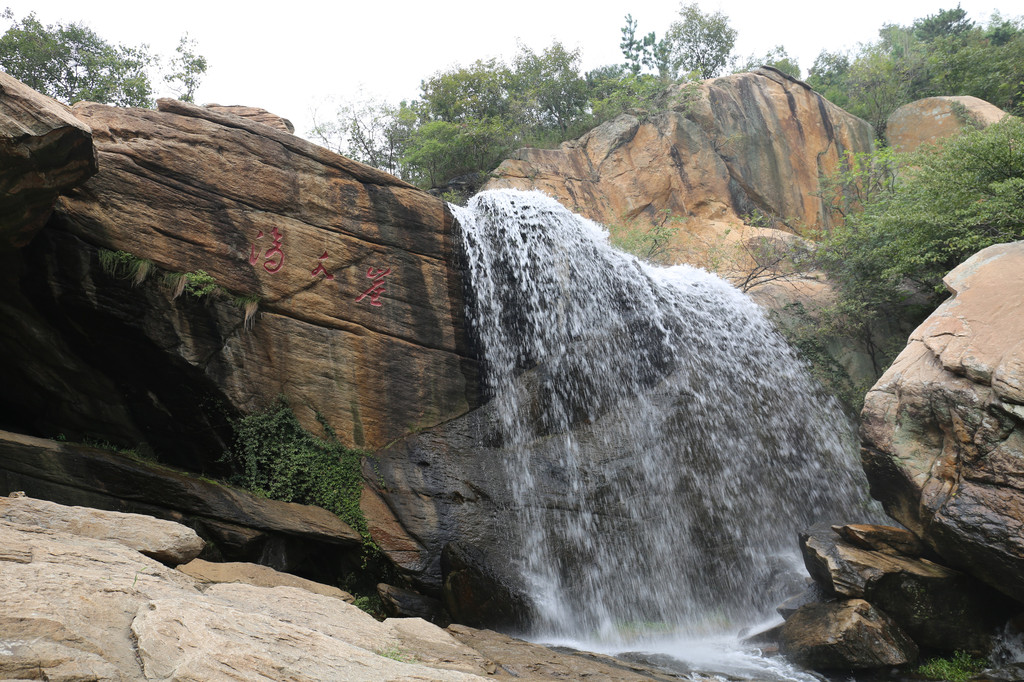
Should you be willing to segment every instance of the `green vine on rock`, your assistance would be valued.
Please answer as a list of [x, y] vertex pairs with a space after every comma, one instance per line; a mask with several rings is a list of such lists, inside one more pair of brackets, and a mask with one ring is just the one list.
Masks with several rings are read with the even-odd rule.
[[319, 437], [309, 432], [301, 425], [286, 398], [281, 396], [266, 410], [245, 416], [234, 422], [235, 438], [232, 447], [223, 457], [235, 470], [231, 481], [255, 493], [272, 499], [319, 506], [335, 514], [361, 534], [366, 550], [373, 550], [366, 520], [359, 506], [363, 483], [361, 465], [365, 452], [342, 445], [323, 416], [317, 413], [317, 418], [324, 430], [324, 437]]

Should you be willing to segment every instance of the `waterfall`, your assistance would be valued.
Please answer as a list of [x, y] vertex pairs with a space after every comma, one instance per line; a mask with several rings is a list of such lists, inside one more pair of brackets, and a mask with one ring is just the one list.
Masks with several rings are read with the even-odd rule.
[[498, 417], [514, 504], [507, 510], [514, 557], [534, 604], [537, 632], [609, 641], [662, 631], [693, 635], [730, 631], [765, 617], [792, 587], [799, 562], [796, 533], [819, 520], [851, 517], [866, 494], [859, 480], [853, 429], [834, 402], [816, 389], [807, 372], [755, 303], [720, 278], [690, 266], [654, 267], [609, 246], [605, 230], [539, 193], [498, 190], [477, 194], [466, 208], [451, 206], [460, 224], [470, 292], [470, 320], [483, 358], [487, 388]]

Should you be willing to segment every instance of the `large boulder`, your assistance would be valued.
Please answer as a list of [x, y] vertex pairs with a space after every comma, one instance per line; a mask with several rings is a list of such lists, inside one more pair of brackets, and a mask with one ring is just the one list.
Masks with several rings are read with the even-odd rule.
[[853, 545], [832, 529], [820, 526], [800, 535], [801, 548], [808, 571], [821, 587], [833, 596], [864, 599], [893, 619], [921, 648], [944, 651], [965, 650], [987, 653], [997, 632], [1005, 625], [1013, 611], [1005, 597], [973, 577], [917, 556], [908, 556], [892, 548], [886, 539], [897, 538], [896, 544], [903, 544], [900, 529], [880, 527], [877, 533], [864, 533], [865, 526], [859, 526], [857, 536], [868, 539], [877, 549]]
[[874, 139], [870, 125], [833, 105], [804, 84], [768, 67], [753, 71], [714, 79], [678, 95], [683, 99], [668, 111], [643, 119], [626, 113], [555, 149], [522, 149], [500, 165], [484, 188], [540, 189], [577, 213], [606, 225], [664, 221], [665, 210], [678, 217], [690, 217], [686, 231], [706, 232], [710, 241], [729, 229], [733, 235], [744, 217], [756, 211], [809, 229], [826, 226], [829, 218], [817, 193], [821, 176], [837, 170], [848, 152], [871, 151]]
[[[304, 425], [319, 432], [318, 413], [345, 444], [374, 449], [413, 430], [429, 427], [463, 413], [476, 404], [476, 372], [465, 334], [461, 277], [457, 270], [452, 217], [443, 202], [389, 175], [340, 156], [273, 127], [218, 109], [161, 99], [158, 110], [126, 109], [79, 102], [72, 111], [92, 132], [101, 170], [83, 186], [61, 196], [48, 226], [30, 248], [10, 257], [0, 277], [8, 294], [0, 308], [0, 321], [13, 332], [0, 342], [0, 369], [6, 378], [0, 393], [8, 428], [39, 435], [108, 441], [155, 450], [161, 459], [194, 470], [215, 472], [236, 415], [260, 409], [284, 394]], [[180, 286], [164, 286], [161, 276]]]
[[911, 336], [907, 347], [868, 394], [862, 416], [862, 458], [873, 496], [882, 502], [887, 513], [919, 537], [950, 566], [974, 575], [1019, 602], [1024, 601], [1024, 534], [1020, 533], [1024, 510], [1024, 258], [1024, 242], [987, 247], [951, 272], [944, 280], [952, 295]]
[[[117, 541], [79, 535], [74, 525], [58, 530], [0, 519], [0, 624], [5, 644], [0, 650], [0, 677], [5, 679], [126, 680], [149, 679], [277, 679], [284, 678], [361, 680], [480, 680], [487, 664], [483, 657], [436, 626], [414, 618], [380, 622], [341, 599], [290, 586], [264, 587], [241, 583], [207, 585], [151, 559]], [[132, 515], [119, 515], [114, 524], [129, 531], [141, 520]]]
[[89, 127], [74, 117], [68, 107], [37, 92], [5, 73], [0, 72], [0, 250], [21, 247], [28, 243], [49, 218], [58, 194], [82, 182], [97, 171], [97, 162]]
[[124, 545], [165, 564], [173, 566], [191, 561], [202, 551], [204, 543], [193, 530], [180, 524], [143, 515], [119, 513], [82, 507], [66, 506], [47, 501], [30, 498], [22, 494], [14, 494], [7, 498], [0, 498], [0, 520], [15, 524], [68, 532], [76, 535], [113, 541]]
[[887, 121], [885, 135], [891, 147], [900, 152], [913, 152], [923, 145], [934, 144], [967, 130], [986, 127], [1001, 120], [1007, 113], [995, 106], [974, 96], [938, 96], [918, 100], [901, 106], [892, 113]]
[[780, 634], [780, 651], [793, 661], [816, 670], [874, 668], [899, 665], [915, 662], [919, 649], [900, 627], [887, 616], [862, 599], [851, 599], [846, 601], [807, 604], [796, 611], [783, 625]]

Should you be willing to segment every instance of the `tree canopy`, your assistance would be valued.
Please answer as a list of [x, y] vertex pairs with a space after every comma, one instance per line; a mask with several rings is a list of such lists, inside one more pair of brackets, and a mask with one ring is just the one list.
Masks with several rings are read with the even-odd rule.
[[1007, 19], [995, 13], [986, 26], [980, 26], [967, 19], [965, 11], [958, 7], [918, 19], [909, 26], [887, 24], [880, 29], [878, 41], [863, 45], [853, 55], [823, 51], [812, 66], [807, 82], [831, 101], [873, 124], [879, 138], [884, 135], [885, 122], [896, 108], [917, 99], [940, 95], [973, 95], [1017, 115], [1024, 113], [1024, 24], [1021, 19]]
[[[33, 13], [18, 21], [8, 7], [1, 16], [11, 24], [0, 38], [0, 68], [35, 90], [68, 104], [85, 100], [120, 106], [152, 107], [154, 92], [150, 72], [161, 68], [160, 57], [150, 53], [147, 45], [131, 46], [110, 44], [82, 23], [58, 23], [44, 26]], [[190, 101], [207, 68], [207, 60], [194, 51], [195, 43], [184, 36], [179, 44], [176, 56], [169, 61], [170, 72], [163, 77], [164, 82], [183, 99]]]

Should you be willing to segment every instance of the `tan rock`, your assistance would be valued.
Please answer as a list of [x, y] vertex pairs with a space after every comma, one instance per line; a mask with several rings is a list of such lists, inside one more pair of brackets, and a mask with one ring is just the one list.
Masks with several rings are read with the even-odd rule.
[[1024, 506], [1024, 403], [1017, 388], [1021, 385], [1021, 340], [1024, 336], [1024, 242], [987, 247], [950, 273], [944, 281], [953, 293], [911, 336], [908, 346], [868, 394], [862, 416], [862, 456], [873, 496], [882, 501], [887, 513], [916, 534], [949, 565], [969, 573], [1018, 600], [1024, 600], [1024, 536], [1021, 532]]
[[33, 90], [7, 74], [0, 71], [0, 249], [23, 247], [48, 220], [58, 194], [82, 182], [97, 171], [97, 161], [88, 126], [75, 118], [68, 107]]
[[13, 498], [0, 498], [0, 520], [25, 526], [35, 526], [92, 538], [110, 540], [124, 545], [165, 564], [174, 565], [190, 562], [203, 550], [204, 543], [192, 529], [177, 523], [142, 515], [105, 511], [83, 507], [69, 507], [42, 500], [23, 497]]
[[264, 587], [288, 586], [302, 589], [325, 596], [337, 598], [352, 604], [355, 598], [350, 594], [336, 587], [309, 580], [262, 565], [244, 562], [211, 562], [196, 558], [187, 563], [177, 566], [178, 570], [200, 581], [214, 583], [243, 583]]
[[[288, 587], [237, 589], [249, 586], [221, 585], [201, 600], [183, 598], [156, 600], [142, 606], [132, 626], [147, 679], [207, 680], [233, 677], [241, 671], [254, 678], [326, 680], [337, 679], [372, 682], [387, 680], [476, 680], [482, 677], [468, 672], [421, 663], [412, 641], [459, 650], [459, 645], [441, 629], [429, 626], [448, 639], [432, 641], [410, 637], [408, 641], [384, 634], [388, 631], [365, 613], [358, 625], [348, 626], [348, 620], [362, 612], [339, 601]], [[263, 602], [279, 599], [287, 594], [286, 603], [263, 608], [247, 600], [251, 597]], [[306, 619], [302, 610], [287, 610], [299, 604], [314, 603], [314, 618]], [[323, 605], [318, 600], [328, 601], [331, 627], [319, 619]], [[480, 658], [470, 650], [461, 646], [465, 658]], [[438, 661], [459, 666], [461, 661]], [[436, 658], [432, 652], [422, 652], [425, 656]], [[359, 643], [344, 639], [349, 634]]]
[[19, 667], [40, 670], [51, 679], [77, 679], [58, 677], [58, 672], [69, 668], [92, 669], [99, 679], [140, 679], [142, 675], [130, 631], [132, 621], [140, 605], [156, 598], [199, 594], [192, 579], [121, 544], [33, 526], [25, 526], [0, 520], [0, 547], [23, 547], [31, 551], [31, 561], [0, 561], [0, 611], [3, 615], [3, 639], [24, 642], [16, 647], [0, 647], [0, 671]]
[[[381, 171], [356, 163], [285, 132], [233, 115], [168, 99], [155, 111], [79, 103], [73, 112], [91, 127], [103, 169], [81, 193], [61, 198], [56, 221], [64, 231], [53, 238], [60, 240], [94, 281], [66, 283], [73, 292], [68, 305], [95, 306], [113, 285], [90, 261], [89, 248], [121, 250], [149, 260], [164, 273], [207, 272], [230, 296], [258, 298], [258, 312], [251, 329], [226, 298], [198, 309], [155, 282], [140, 287], [120, 321], [191, 370], [181, 380], [211, 381], [235, 410], [257, 411], [282, 394], [289, 398], [303, 424], [319, 433], [318, 410], [346, 444], [374, 449], [414, 429], [430, 426], [463, 413], [476, 402], [476, 378], [465, 335], [460, 276], [453, 267], [452, 219], [443, 202]], [[142, 400], [153, 401], [167, 386], [138, 392]], [[166, 398], [152, 405], [151, 416], [166, 413]], [[124, 372], [125, 354], [120, 354], [110, 372]]]
[[781, 629], [780, 650], [791, 660], [815, 670], [876, 668], [884, 666], [902, 665], [916, 660], [919, 650], [912, 640], [887, 616], [862, 599], [852, 599], [847, 601], [808, 604], [798, 609], [784, 624]]
[[[470, 647], [487, 659], [489, 673], [502, 678], [508, 677], [525, 680], [579, 679], [608, 681], [637, 682], [644, 680], [678, 680], [680, 676], [637, 663], [631, 663], [606, 656], [584, 652], [555, 651], [546, 647], [518, 639], [490, 630], [480, 630], [462, 625], [452, 625], [447, 629], [457, 640]], [[706, 679], [695, 674], [687, 679], [699, 680]]]
[[749, 237], [741, 227], [744, 216], [756, 210], [810, 230], [826, 225], [827, 217], [817, 193], [819, 176], [838, 169], [846, 152], [870, 151], [874, 138], [869, 124], [840, 110], [803, 84], [770, 68], [703, 82], [696, 97], [687, 97], [674, 109], [641, 122], [636, 116], [623, 115], [553, 150], [523, 149], [501, 164], [484, 189], [504, 187], [542, 190], [579, 214], [611, 227], [614, 233], [628, 224], [642, 226], [664, 221], [666, 214], [687, 219], [674, 244], [677, 259], [703, 266], [709, 248], [721, 250]]
[[255, 121], [289, 133], [294, 133], [294, 125], [288, 120], [261, 108], [238, 105], [232, 105], [206, 104], [205, 107], [215, 112], [235, 115]]
[[923, 145], [936, 143], [972, 128], [984, 128], [1002, 119], [1007, 113], [984, 100], [971, 96], [941, 96], [922, 99], [902, 106], [890, 115], [886, 125], [886, 138], [890, 145], [899, 152], [913, 152]]

